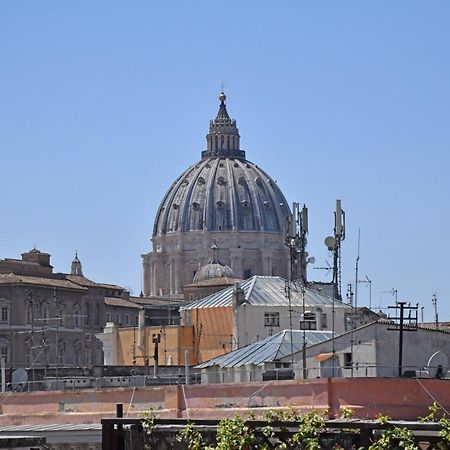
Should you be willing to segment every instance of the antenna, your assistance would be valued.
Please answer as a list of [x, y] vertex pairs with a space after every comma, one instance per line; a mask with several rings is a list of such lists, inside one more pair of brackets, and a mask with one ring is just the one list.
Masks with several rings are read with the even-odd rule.
[[358, 229], [358, 237], [357, 252], [357, 256], [355, 264], [355, 285], [354, 298], [354, 302], [355, 308], [357, 308], [358, 302], [358, 282], [359, 284], [358, 277], [359, 264], [360, 254], [360, 229]]
[[286, 219], [286, 231], [285, 244], [290, 250], [290, 280], [293, 281], [300, 278], [302, 283], [305, 285], [307, 284], [307, 264], [316, 262], [314, 257], [308, 257], [308, 253], [306, 250], [307, 241], [306, 236], [308, 233], [308, 209], [305, 204], [300, 211], [299, 204], [300, 203], [294, 202], [292, 208], [292, 213]]
[[432, 297], [432, 303], [434, 307], [435, 313], [435, 326], [438, 331], [439, 328], [438, 312], [437, 303], [437, 295], [435, 292]]

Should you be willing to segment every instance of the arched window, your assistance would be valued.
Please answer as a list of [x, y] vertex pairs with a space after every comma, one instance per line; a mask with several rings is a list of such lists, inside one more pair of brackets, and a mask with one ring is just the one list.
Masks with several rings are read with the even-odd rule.
[[316, 314], [313, 312], [306, 311], [302, 316], [302, 320], [300, 322], [300, 329], [303, 330], [316, 330], [317, 328]]

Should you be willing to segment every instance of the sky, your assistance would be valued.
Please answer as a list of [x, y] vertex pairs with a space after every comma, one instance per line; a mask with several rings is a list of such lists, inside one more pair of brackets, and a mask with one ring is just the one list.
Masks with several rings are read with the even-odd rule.
[[[228, 112], [237, 120], [245, 155], [275, 178], [289, 202], [305, 203], [309, 209], [308, 252], [317, 262], [309, 268], [309, 279], [331, 281], [331, 273], [313, 269], [333, 262], [323, 242], [333, 231], [335, 201], [340, 198], [346, 214], [346, 238], [342, 245], [342, 287], [355, 280], [358, 233], [360, 229], [359, 281], [371, 279], [372, 306], [385, 308], [396, 301], [391, 290], [397, 290], [399, 299], [423, 306], [425, 320], [434, 320], [431, 298], [436, 292], [440, 320], [450, 320], [450, 233], [448, 225], [450, 221], [450, 1], [418, 1], [253, 1], [116, 1], [4, 0], [0, 1], [0, 258], [16, 258], [34, 246], [51, 254], [55, 271], [69, 271], [76, 248], [86, 276], [96, 281], [120, 284], [138, 295], [141, 289], [141, 254], [150, 251], [153, 222], [159, 202], [173, 181], [190, 165], [200, 159], [210, 119], [216, 116], [221, 83], [225, 84]], [[359, 282], [358, 305], [369, 305], [369, 283]]]

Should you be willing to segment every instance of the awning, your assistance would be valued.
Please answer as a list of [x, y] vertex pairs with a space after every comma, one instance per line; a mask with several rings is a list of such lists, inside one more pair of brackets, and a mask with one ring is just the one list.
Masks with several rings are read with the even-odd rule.
[[334, 356], [332, 352], [329, 353], [321, 353], [315, 356], [314, 359], [316, 361], [321, 362], [326, 361]]

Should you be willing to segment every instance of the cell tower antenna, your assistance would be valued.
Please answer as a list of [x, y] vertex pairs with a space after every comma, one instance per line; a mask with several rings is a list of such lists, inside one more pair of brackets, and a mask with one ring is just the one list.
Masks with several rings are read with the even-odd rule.
[[432, 303], [434, 307], [435, 313], [435, 325], [436, 329], [439, 329], [438, 309], [437, 304], [437, 295], [435, 292], [432, 297]]

